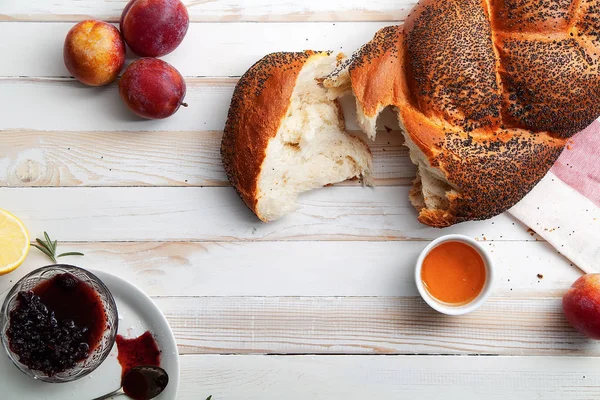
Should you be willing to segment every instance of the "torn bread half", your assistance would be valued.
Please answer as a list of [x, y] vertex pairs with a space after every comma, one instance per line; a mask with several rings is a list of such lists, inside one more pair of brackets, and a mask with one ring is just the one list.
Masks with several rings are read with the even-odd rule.
[[343, 115], [337, 100], [329, 98], [320, 81], [331, 73], [336, 65], [336, 56], [328, 52], [302, 52], [269, 54], [255, 64], [241, 77], [234, 91], [221, 145], [222, 160], [229, 180], [246, 205], [263, 221], [273, 221], [295, 210], [297, 197], [302, 192], [355, 178], [361, 179], [369, 185], [372, 166], [372, 155], [366, 143], [346, 132]]

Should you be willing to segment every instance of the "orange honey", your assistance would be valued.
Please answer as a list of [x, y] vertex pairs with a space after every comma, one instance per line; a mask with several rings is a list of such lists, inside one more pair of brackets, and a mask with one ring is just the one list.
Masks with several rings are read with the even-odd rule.
[[475, 249], [467, 244], [456, 241], [449, 241], [436, 246], [428, 253], [423, 262], [421, 272], [421, 278], [425, 287], [431, 296], [444, 303], [449, 303], [455, 305], [460, 305], [468, 303], [477, 297], [483, 289], [486, 279], [486, 271], [483, 258]]

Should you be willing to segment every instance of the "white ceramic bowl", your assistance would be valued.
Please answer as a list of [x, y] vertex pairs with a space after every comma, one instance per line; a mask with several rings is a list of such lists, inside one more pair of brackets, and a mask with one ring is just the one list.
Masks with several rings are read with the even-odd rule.
[[[483, 246], [477, 241], [469, 237], [462, 235], [453, 234], [440, 237], [431, 242], [421, 253], [416, 263], [415, 278], [417, 288], [421, 296], [427, 304], [438, 312], [449, 315], [461, 315], [469, 313], [480, 307], [487, 299], [491, 293], [494, 280], [494, 271], [491, 258]], [[454, 305], [442, 302], [433, 297], [427, 290], [424, 285], [421, 277], [422, 263], [425, 258], [433, 248], [443, 243], [452, 241], [464, 243], [476, 250], [483, 259], [486, 272], [486, 280], [482, 289], [478, 296], [470, 302], [462, 305]]]

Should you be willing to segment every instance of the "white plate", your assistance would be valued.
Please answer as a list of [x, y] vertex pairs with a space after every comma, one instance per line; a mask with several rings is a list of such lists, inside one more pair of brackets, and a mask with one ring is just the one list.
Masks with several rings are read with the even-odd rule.
[[[139, 289], [130, 283], [116, 276], [97, 270], [89, 270], [101, 279], [110, 290], [116, 302], [119, 316], [119, 326], [118, 333], [127, 338], [137, 337], [149, 330], [154, 335], [161, 350], [161, 367], [165, 369], [169, 376], [169, 384], [164, 392], [155, 399], [160, 400], [175, 400], [179, 383], [179, 360], [175, 339], [166, 319], [152, 300]], [[56, 384], [46, 383], [36, 381], [19, 371], [0, 348], [0, 398], [4, 399], [35, 400], [46, 399], [50, 400], [61, 399], [88, 400], [105, 394], [119, 387], [122, 369], [117, 359], [117, 348], [116, 343], [109, 356], [102, 365], [89, 375], [73, 382]], [[0, 305], [6, 294], [4, 292], [0, 297]], [[122, 395], [119, 399], [126, 399]]]

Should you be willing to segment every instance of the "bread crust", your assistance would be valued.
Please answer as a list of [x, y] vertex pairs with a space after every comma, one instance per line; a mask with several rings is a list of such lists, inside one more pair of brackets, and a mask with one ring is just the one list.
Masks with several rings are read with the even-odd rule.
[[493, 30], [496, 32], [500, 31], [505, 32], [534, 33], [563, 32], [570, 26], [574, 9], [578, 5], [572, 0], [544, 0], [540, 1], [522, 0], [488, 0]]
[[256, 214], [257, 196], [257, 182], [266, 153], [268, 142], [275, 136], [290, 105], [291, 98], [298, 75], [309, 57], [317, 53], [311, 51], [303, 52], [273, 53], [264, 57], [253, 65], [239, 80], [234, 91], [221, 144], [221, 156], [225, 171], [231, 184], [247, 206]]
[[[505, 211], [514, 205], [534, 187], [558, 158], [570, 136], [587, 126], [600, 115], [600, 104], [592, 104], [600, 93], [600, 73], [594, 52], [598, 52], [598, 45], [589, 38], [574, 50], [561, 46], [554, 35], [550, 40], [538, 37], [546, 29], [568, 41], [571, 29], [587, 17], [569, 3], [566, 8], [528, 6], [532, 2], [524, 0], [459, 0], [455, 1], [427, 0], [419, 3], [407, 18], [405, 26], [385, 27], [349, 61], [348, 68], [353, 91], [367, 118], [375, 118], [384, 107], [395, 106], [405, 134], [425, 156], [429, 165], [442, 172], [450, 186], [447, 209], [428, 209], [416, 203], [421, 223], [437, 227], [444, 227], [463, 221], [486, 219]], [[525, 37], [517, 23], [499, 22], [510, 11], [516, 21], [529, 21], [523, 28], [533, 36]], [[464, 16], [475, 19], [474, 23], [463, 30], [455, 23]], [[544, 71], [539, 68], [555, 69], [554, 81], [543, 81]], [[549, 28], [543, 17], [551, 14], [557, 22]], [[463, 53], [448, 54], [451, 48], [461, 49]], [[559, 60], [568, 61], [567, 66], [558, 66]], [[538, 44], [532, 47], [529, 42], [535, 38]], [[585, 75], [580, 70], [589, 66]], [[416, 186], [412, 192], [413, 199], [417, 191]]]
[[430, 118], [441, 119], [467, 132], [482, 128], [494, 129], [500, 124], [501, 92], [498, 74], [498, 64], [493, 45], [491, 28], [487, 13], [481, 0], [459, 0], [453, 1], [433, 0], [419, 2], [406, 19], [404, 29], [405, 35], [403, 40], [406, 63], [405, 78], [415, 106]]

